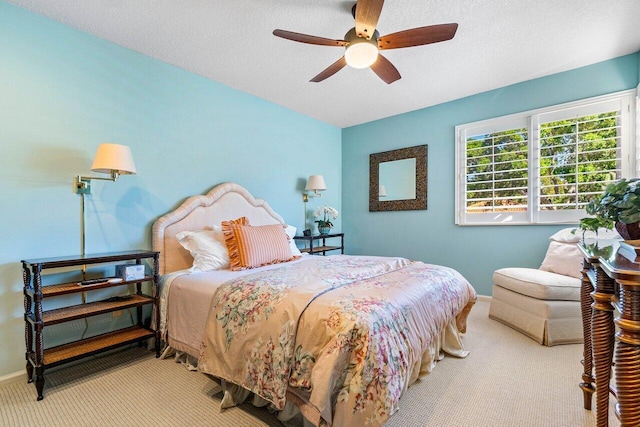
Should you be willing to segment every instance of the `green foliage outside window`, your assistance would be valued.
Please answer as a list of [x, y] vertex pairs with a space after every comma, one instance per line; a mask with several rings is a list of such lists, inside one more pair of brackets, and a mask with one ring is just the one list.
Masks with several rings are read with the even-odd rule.
[[[583, 209], [593, 197], [602, 192], [606, 185], [620, 178], [618, 122], [618, 111], [540, 124], [539, 136], [539, 205], [541, 210]], [[528, 152], [529, 136], [526, 128], [469, 137], [466, 144], [467, 212], [526, 211], [529, 187]]]

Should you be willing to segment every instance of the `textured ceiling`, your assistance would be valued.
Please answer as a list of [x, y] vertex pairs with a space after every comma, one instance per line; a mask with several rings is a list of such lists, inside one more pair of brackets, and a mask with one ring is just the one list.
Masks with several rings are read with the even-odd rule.
[[86, 32], [339, 127], [346, 127], [422, 108], [504, 86], [614, 58], [640, 50], [640, 2], [636, 0], [403, 0], [386, 0], [377, 28], [382, 35], [420, 26], [457, 22], [459, 27], [454, 39], [436, 44], [386, 51], [385, 55], [398, 69], [403, 78], [390, 85], [385, 84], [371, 70], [346, 67], [322, 83], [310, 83], [310, 79], [342, 56], [344, 48], [303, 44], [275, 37], [271, 33], [276, 28], [340, 40], [353, 25], [351, 10], [354, 1], [313, 0], [9, 0], [9, 2]]

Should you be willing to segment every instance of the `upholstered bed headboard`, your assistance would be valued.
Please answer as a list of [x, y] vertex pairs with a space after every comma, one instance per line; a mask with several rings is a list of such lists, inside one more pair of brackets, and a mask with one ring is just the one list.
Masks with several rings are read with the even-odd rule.
[[267, 202], [262, 199], [256, 199], [243, 187], [234, 183], [224, 183], [215, 187], [205, 195], [197, 195], [188, 198], [175, 210], [164, 215], [155, 221], [152, 231], [152, 249], [160, 252], [159, 261], [159, 274], [164, 274], [191, 267], [193, 262], [191, 254], [179, 244], [175, 236], [179, 232], [187, 230], [193, 231], [210, 228], [214, 225], [218, 225], [223, 221], [234, 219], [244, 216], [248, 218], [251, 225], [285, 224], [283, 218], [271, 209]]

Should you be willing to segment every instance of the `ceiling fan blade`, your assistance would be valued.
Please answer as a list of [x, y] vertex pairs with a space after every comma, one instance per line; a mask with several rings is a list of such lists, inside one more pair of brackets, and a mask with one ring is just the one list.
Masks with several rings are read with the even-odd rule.
[[401, 78], [400, 74], [394, 65], [386, 58], [380, 54], [378, 54], [378, 58], [370, 67], [380, 78], [388, 84], [390, 84]]
[[449, 40], [453, 38], [458, 28], [458, 23], [443, 24], [422, 27], [406, 30], [383, 36], [378, 38], [378, 45], [379, 49], [392, 49], [409, 47], [423, 45]]
[[345, 46], [349, 42], [342, 40], [337, 40], [308, 35], [289, 31], [277, 29], [273, 31], [273, 35], [290, 40], [310, 44], [330, 46]]
[[324, 80], [333, 75], [347, 65], [346, 60], [344, 56], [342, 57], [324, 70], [309, 81], [314, 82], [320, 82]]
[[369, 39], [374, 35], [378, 20], [382, 10], [384, 0], [358, 0], [355, 7], [355, 21], [356, 35]]

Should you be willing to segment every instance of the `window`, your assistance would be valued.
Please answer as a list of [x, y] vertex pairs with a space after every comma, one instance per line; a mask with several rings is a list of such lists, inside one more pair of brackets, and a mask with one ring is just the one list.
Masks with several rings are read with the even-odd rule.
[[590, 199], [601, 192], [607, 184], [623, 177], [629, 178], [636, 175], [635, 149], [633, 142], [633, 128], [634, 90], [468, 124], [456, 126], [456, 225], [563, 223], [575, 223], [585, 215], [584, 207]]

